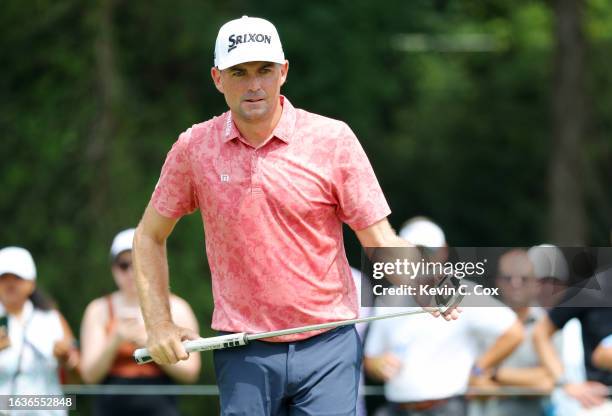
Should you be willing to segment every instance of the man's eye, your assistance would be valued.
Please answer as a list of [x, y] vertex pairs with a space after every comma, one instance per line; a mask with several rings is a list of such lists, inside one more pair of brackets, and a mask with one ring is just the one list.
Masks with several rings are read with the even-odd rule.
[[242, 71], [234, 71], [233, 73], [232, 71], [232, 76], [236, 77], [241, 76], [244, 74]]

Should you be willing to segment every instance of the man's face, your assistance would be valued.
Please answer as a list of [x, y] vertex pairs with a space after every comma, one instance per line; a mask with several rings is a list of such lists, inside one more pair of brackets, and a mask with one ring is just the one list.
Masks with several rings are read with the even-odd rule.
[[514, 307], [521, 307], [530, 306], [534, 301], [537, 295], [539, 287], [537, 280], [534, 274], [533, 266], [529, 259], [527, 253], [521, 250], [514, 250], [505, 254], [500, 258], [497, 279], [497, 285], [500, 289], [500, 293], [503, 301], [509, 306]]
[[253, 122], [261, 121], [271, 118], [279, 102], [280, 90], [286, 79], [288, 70], [288, 62], [281, 64], [266, 62], [256, 61], [236, 65], [221, 71], [214, 66], [210, 72], [216, 87], [225, 97], [227, 104], [234, 115], [244, 121]]

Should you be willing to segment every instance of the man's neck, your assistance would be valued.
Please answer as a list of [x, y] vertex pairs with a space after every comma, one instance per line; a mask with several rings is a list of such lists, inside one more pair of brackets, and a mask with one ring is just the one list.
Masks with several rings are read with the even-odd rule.
[[238, 129], [242, 135], [252, 146], [257, 148], [269, 138], [279, 122], [282, 115], [283, 106], [279, 102], [276, 107], [273, 114], [270, 118], [263, 120], [252, 121], [245, 120], [235, 117], [232, 112], [232, 117]]
[[524, 322], [527, 318], [529, 316], [530, 308], [529, 306], [522, 306], [520, 307], [516, 307], [512, 308], [513, 310], [517, 315], [520, 320]]

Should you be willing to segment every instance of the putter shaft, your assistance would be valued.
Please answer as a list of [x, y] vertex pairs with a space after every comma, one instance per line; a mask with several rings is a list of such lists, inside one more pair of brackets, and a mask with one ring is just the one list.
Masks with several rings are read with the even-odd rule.
[[[197, 352], [209, 350], [220, 349], [246, 345], [249, 341], [275, 337], [332, 328], [390, 318], [420, 314], [425, 313], [430, 313], [430, 311], [421, 309], [406, 311], [376, 316], [337, 321], [327, 323], [310, 325], [280, 330], [249, 334], [247, 333], [238, 333], [187, 341], [183, 343], [187, 352]], [[139, 365], [153, 361], [146, 347], [134, 351], [134, 358]], [[434, 308], [433, 311], [441, 309]]]
[[345, 326], [353, 324], [363, 323], [383, 319], [426, 313], [430, 312], [419, 308], [419, 310], [406, 311], [376, 316], [337, 321], [327, 323], [310, 325], [280, 330], [249, 334], [245, 335], [248, 341], [274, 337], [294, 334], [325, 329]]

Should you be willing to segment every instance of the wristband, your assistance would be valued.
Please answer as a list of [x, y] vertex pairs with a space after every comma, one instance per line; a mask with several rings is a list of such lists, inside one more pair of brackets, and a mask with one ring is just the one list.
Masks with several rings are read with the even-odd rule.
[[472, 367], [471, 371], [471, 375], [476, 377], [481, 376], [484, 374], [484, 370], [476, 364], [475, 363]]

